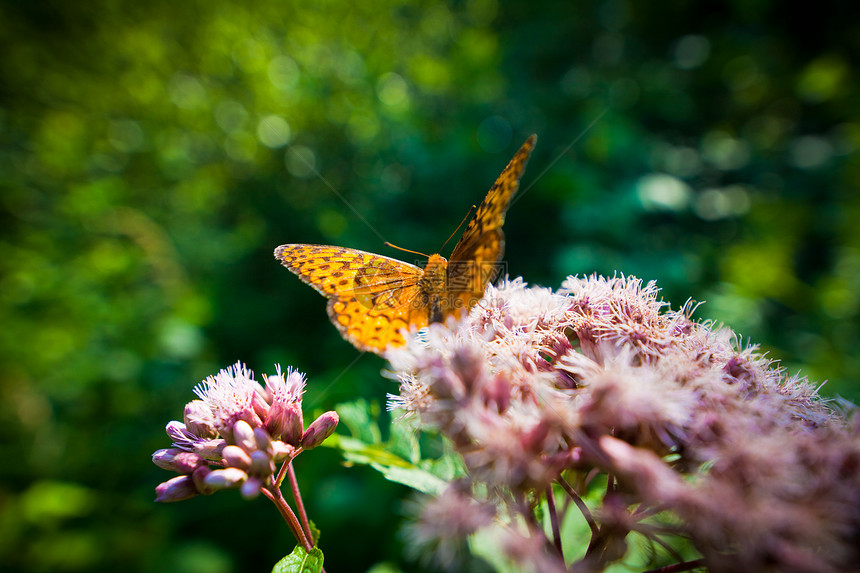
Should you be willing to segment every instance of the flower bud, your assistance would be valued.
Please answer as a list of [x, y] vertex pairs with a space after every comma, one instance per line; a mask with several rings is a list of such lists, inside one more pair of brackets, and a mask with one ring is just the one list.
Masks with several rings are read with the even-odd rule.
[[238, 487], [248, 479], [247, 473], [237, 468], [226, 468], [224, 469], [211, 471], [204, 479], [205, 484], [217, 490], [234, 488]]
[[511, 383], [502, 373], [497, 374], [482, 387], [482, 391], [484, 402], [487, 406], [494, 405], [497, 412], [502, 413], [506, 412], [511, 403]]
[[274, 453], [271, 436], [262, 428], [254, 428], [254, 436], [257, 450], [264, 452], [269, 456], [270, 456]]
[[187, 430], [199, 438], [215, 438], [219, 435], [214, 424], [214, 419], [211, 409], [206, 403], [201, 400], [194, 400], [185, 405], [184, 416], [184, 421]]
[[175, 471], [180, 474], [191, 474], [198, 468], [207, 465], [207, 462], [198, 454], [191, 452], [180, 452], [174, 456], [174, 461]]
[[183, 452], [183, 450], [176, 448], [170, 448], [166, 449], [161, 449], [152, 454], [152, 460], [155, 465], [162, 469], [170, 471], [176, 471], [176, 467], [174, 461], [176, 455]]
[[271, 399], [268, 401], [273, 401], [275, 395], [280, 394], [285, 385], [285, 380], [281, 374], [274, 375], [264, 375], [265, 387], [266, 394]]
[[252, 477], [243, 483], [240, 489], [240, 493], [244, 499], [250, 500], [258, 497], [263, 483], [260, 478]]
[[193, 446], [194, 452], [198, 454], [207, 460], [212, 461], [221, 460], [223, 448], [225, 447], [226, 443], [224, 439], [218, 438], [220, 439], [210, 439], [200, 440], [194, 443]]
[[523, 452], [542, 452], [544, 447], [544, 442], [549, 434], [549, 428], [546, 422], [541, 420], [530, 429], [523, 433], [520, 437], [520, 447]]
[[430, 393], [439, 400], [453, 400], [458, 401], [462, 400], [466, 390], [464, 383], [450, 368], [443, 366], [434, 366], [429, 369], [434, 379], [434, 383], [429, 389]]
[[271, 457], [264, 452], [260, 451], [255, 451], [251, 453], [250, 460], [251, 460], [250, 473], [256, 476], [265, 477], [263, 476], [268, 476], [274, 473], [275, 466], [271, 459]]
[[250, 425], [245, 420], [238, 420], [233, 426], [233, 443], [243, 449], [247, 452], [252, 451], [255, 447], [254, 433]]
[[467, 391], [471, 392], [472, 388], [481, 377], [484, 369], [485, 359], [477, 349], [465, 345], [455, 351], [452, 357], [450, 365], [453, 371], [462, 382]]
[[210, 495], [217, 490], [213, 487], [205, 482], [205, 479], [213, 470], [207, 466], [197, 468], [191, 475], [197, 490], [201, 494], [206, 495]]
[[272, 445], [274, 453], [273, 455], [273, 459], [277, 464], [290, 457], [292, 457], [296, 450], [295, 447], [280, 441], [273, 441]]
[[156, 502], [175, 502], [189, 499], [199, 494], [191, 477], [187, 475], [181, 475], [173, 478], [156, 486]]
[[196, 437], [188, 431], [184, 423], [176, 421], [171, 421], [165, 426], [165, 431], [169, 438], [175, 442], [180, 443], [191, 441]]
[[301, 407], [300, 403], [286, 403], [276, 400], [270, 409], [268, 417], [266, 421], [266, 428], [270, 435], [275, 439], [280, 439], [291, 445], [297, 446], [301, 439], [303, 427], [303, 421]]
[[255, 391], [252, 397], [252, 406], [256, 415], [262, 420], [266, 419], [270, 408], [270, 404], [262, 394], [267, 391], [258, 386]]
[[301, 447], [305, 449], [312, 449], [318, 446], [334, 432], [339, 420], [338, 414], [334, 411], [329, 411], [318, 417], [308, 428], [304, 433], [301, 440]]
[[226, 445], [223, 451], [222, 455], [227, 464], [228, 467], [232, 467], [247, 471], [251, 466], [251, 457], [241, 447], [233, 445]]

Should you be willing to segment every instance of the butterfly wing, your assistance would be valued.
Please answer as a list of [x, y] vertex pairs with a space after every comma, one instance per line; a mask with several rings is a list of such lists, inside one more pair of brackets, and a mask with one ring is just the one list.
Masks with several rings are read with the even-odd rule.
[[298, 244], [290, 244], [278, 246], [273, 254], [288, 269], [327, 298], [329, 317], [345, 339], [361, 350], [380, 353], [390, 346], [401, 346], [406, 343], [401, 330], [412, 327], [421, 328], [428, 324], [429, 310], [418, 284], [423, 272], [419, 267], [394, 259], [358, 250], [333, 246]]
[[520, 148], [498, 178], [480, 205], [454, 249], [448, 264], [448, 286], [452, 300], [451, 308], [470, 307], [483, 297], [487, 284], [496, 278], [498, 271], [498, 264], [504, 254], [504, 236], [502, 230], [507, 209], [514, 194], [518, 188], [519, 182], [536, 141], [536, 135], [531, 135]]

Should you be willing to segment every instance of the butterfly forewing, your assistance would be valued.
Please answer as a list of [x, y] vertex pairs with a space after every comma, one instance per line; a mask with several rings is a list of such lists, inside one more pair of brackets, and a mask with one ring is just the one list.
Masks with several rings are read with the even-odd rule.
[[504, 253], [504, 236], [501, 229], [504, 223], [505, 214], [512, 198], [519, 186], [519, 182], [536, 141], [536, 135], [532, 135], [523, 144], [497, 179], [480, 205], [454, 249], [450, 258], [448, 269], [449, 297], [467, 308], [471, 306], [482, 297], [488, 283], [494, 281], [499, 273], [498, 264]]
[[295, 244], [278, 246], [274, 255], [286, 267], [329, 299], [328, 312], [331, 320], [347, 340], [360, 349], [379, 352], [390, 345], [401, 345], [405, 342], [400, 331], [411, 326], [418, 328], [428, 325], [428, 312], [420, 303], [420, 290], [417, 284], [424, 271], [416, 266], [390, 258], [354, 249], [317, 245]]

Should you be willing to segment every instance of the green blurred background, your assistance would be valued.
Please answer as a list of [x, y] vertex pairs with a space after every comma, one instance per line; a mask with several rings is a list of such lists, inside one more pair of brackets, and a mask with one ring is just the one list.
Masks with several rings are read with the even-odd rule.
[[[154, 505], [154, 486], [169, 475], [150, 464], [151, 451], [168, 445], [162, 426], [180, 415], [195, 382], [240, 359], [260, 373], [279, 361], [309, 374], [306, 408], [320, 411], [360, 396], [379, 402], [396, 387], [380, 376], [383, 360], [354, 351], [327, 321], [324, 300], [274, 261], [272, 248], [286, 242], [328, 242], [413, 260], [382, 245], [383, 240], [425, 252], [436, 252], [530, 132], [540, 134], [519, 198], [507, 216], [509, 275], [556, 289], [567, 274], [622, 273], [656, 281], [676, 309], [688, 298], [706, 302], [696, 316], [728, 324], [790, 370], [827, 383], [822, 392], [859, 399], [858, 298], [860, 283], [860, 196], [857, 192], [860, 128], [856, 72], [860, 26], [851, 2], [788, 3], [771, 0], [633, 2], [618, 0], [435, 3], [258, 1], [245, 3], [97, 0], [0, 4], [0, 118], [2, 197], [0, 260], [2, 475], [0, 494], [0, 570], [9, 571], [233, 572], [266, 570], [292, 547], [287, 530], [268, 501], [244, 502], [231, 492], [171, 505]], [[381, 563], [413, 572], [422, 568], [403, 554], [400, 526], [406, 492], [365, 468], [342, 468], [334, 451], [317, 450], [296, 462], [312, 519], [320, 526], [328, 571], [362, 571]]]

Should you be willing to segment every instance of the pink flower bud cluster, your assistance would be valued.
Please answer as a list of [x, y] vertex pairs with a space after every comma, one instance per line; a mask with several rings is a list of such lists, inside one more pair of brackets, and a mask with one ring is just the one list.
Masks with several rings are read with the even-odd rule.
[[157, 501], [167, 502], [180, 501], [201, 494], [210, 494], [222, 489], [239, 489], [244, 498], [253, 498], [263, 490], [277, 488], [275, 473], [277, 464], [290, 461], [302, 451], [316, 447], [334, 432], [339, 420], [335, 412], [327, 412], [315, 420], [307, 429], [303, 430], [302, 403], [305, 382], [303, 374], [290, 370], [283, 374], [277, 366], [277, 374], [265, 377], [265, 387], [258, 384], [243, 364], [239, 363], [202, 382], [194, 389], [200, 399], [189, 402], [185, 407], [184, 422], [171, 421], [165, 430], [173, 442], [173, 447], [153, 453], [153, 462], [161, 468], [180, 474], [156, 487]]
[[[542, 571], [601, 570], [624, 557], [632, 533], [663, 546], [651, 531], [669, 532], [689, 539], [701, 556], [699, 565], [715, 570], [760, 571], [848, 571], [860, 562], [860, 427], [833, 412], [804, 378], [790, 377], [751, 347], [739, 349], [734, 332], [690, 319], [695, 306], [687, 303], [679, 312], [666, 309], [654, 284], [631, 278], [570, 277], [559, 291], [528, 287], [519, 279], [488, 288], [485, 298], [456, 329], [432, 324], [423, 340], [414, 336], [406, 347], [387, 353], [402, 386], [389, 405], [405, 410], [448, 437], [465, 462], [470, 486], [445, 493], [452, 500], [431, 502], [414, 531], [420, 545], [450, 547], [450, 536], [471, 522], [473, 532], [481, 523], [464, 521], [462, 498], [469, 490], [483, 512], [490, 505], [508, 525], [502, 551], [528, 569]], [[592, 528], [592, 543], [578, 565], [565, 564], [558, 529], [548, 534], [535, 515], [542, 499], [554, 523], [564, 523], [564, 511], [577, 507]], [[588, 510], [578, 494], [600, 474], [608, 481], [602, 505]], [[674, 513], [674, 522], [654, 522], [659, 512]]]

